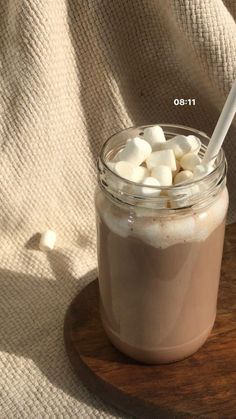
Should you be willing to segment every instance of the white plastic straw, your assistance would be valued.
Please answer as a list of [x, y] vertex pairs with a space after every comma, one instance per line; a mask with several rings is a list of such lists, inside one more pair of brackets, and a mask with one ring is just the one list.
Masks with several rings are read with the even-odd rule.
[[216, 157], [221, 147], [229, 128], [233, 119], [234, 115], [236, 111], [236, 79], [233, 84], [230, 92], [224, 106], [215, 128], [203, 159], [203, 162], [206, 163], [210, 162], [212, 159]]

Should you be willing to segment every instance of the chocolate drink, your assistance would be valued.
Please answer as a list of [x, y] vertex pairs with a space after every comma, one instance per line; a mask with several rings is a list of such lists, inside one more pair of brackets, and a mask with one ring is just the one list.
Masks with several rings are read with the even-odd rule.
[[228, 203], [227, 191], [225, 188], [213, 205], [203, 211], [182, 217], [174, 215], [164, 222], [156, 216], [145, 215], [145, 211], [135, 211], [128, 219], [123, 210], [101, 195], [97, 198], [98, 220], [97, 218], [99, 277], [101, 316], [107, 335], [117, 348], [133, 358], [146, 363], [162, 363], [176, 361], [192, 354], [205, 342], [213, 326], [215, 318], [225, 224], [225, 215]]

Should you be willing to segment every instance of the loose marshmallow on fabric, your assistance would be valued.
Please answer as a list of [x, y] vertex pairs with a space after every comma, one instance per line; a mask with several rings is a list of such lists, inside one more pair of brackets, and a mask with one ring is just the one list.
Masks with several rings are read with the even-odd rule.
[[201, 163], [201, 159], [197, 154], [191, 153], [187, 153], [189, 154], [186, 154], [181, 158], [180, 163], [181, 167], [186, 170], [190, 170], [193, 171], [194, 167], [200, 164]]
[[[159, 196], [161, 192], [162, 191], [158, 190], [154, 189], [155, 188], [142, 187], [141, 191], [142, 195], [147, 196]], [[147, 177], [143, 180], [142, 184], [144, 185], [151, 186], [160, 186], [160, 182], [158, 182], [158, 180], [152, 177]]]
[[207, 164], [202, 163], [194, 167], [193, 175], [194, 179], [199, 179], [211, 173], [214, 169], [213, 165]]
[[151, 145], [153, 151], [155, 151], [161, 149], [161, 144], [166, 142], [166, 140], [163, 129], [158, 125], [155, 125], [155, 126], [144, 129], [144, 134], [143, 138]]
[[192, 172], [188, 170], [184, 170], [180, 172], [174, 177], [174, 182], [172, 183], [176, 184], [174, 185], [179, 184], [183, 182], [186, 182], [193, 178], [193, 172]]
[[46, 230], [48, 231], [43, 232], [40, 239], [39, 245], [39, 249], [42, 251], [49, 251], [53, 249], [55, 245], [57, 236], [55, 231], [51, 230]]
[[172, 149], [175, 155], [176, 159], [180, 159], [184, 154], [189, 153], [196, 153], [199, 151], [201, 144], [200, 140], [197, 137], [191, 136], [178, 135], [162, 144], [162, 149]]
[[118, 157], [119, 161], [126, 161], [134, 165], [134, 166], [138, 166], [142, 164], [151, 153], [152, 149], [149, 143], [146, 141], [138, 137], [135, 137], [128, 142], [123, 150], [119, 153]]
[[169, 166], [172, 171], [176, 170], [176, 163], [175, 156], [173, 150], [160, 150], [162, 151], [157, 151], [150, 154], [146, 161], [147, 167], [150, 171], [151, 170], [159, 165], [162, 165]]
[[151, 172], [151, 176], [156, 179], [157, 179], [161, 186], [168, 186], [172, 185], [172, 172], [170, 166], [160, 165], [158, 166], [153, 168]]

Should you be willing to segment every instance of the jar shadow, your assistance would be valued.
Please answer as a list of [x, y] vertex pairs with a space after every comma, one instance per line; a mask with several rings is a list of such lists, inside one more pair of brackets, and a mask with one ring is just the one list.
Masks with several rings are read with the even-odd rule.
[[[71, 397], [88, 406], [105, 412], [109, 414], [115, 414], [113, 408], [105, 405], [97, 396], [91, 395], [73, 371], [65, 351], [63, 339], [63, 326], [65, 313], [75, 294], [79, 292], [85, 285], [96, 277], [96, 269], [91, 270], [79, 278], [74, 277], [69, 271], [69, 257], [61, 251], [53, 251], [48, 254], [48, 258], [56, 279], [45, 276], [35, 276], [5, 269], [0, 269], [0, 304], [1, 308], [0, 325], [1, 335], [0, 350], [3, 354], [8, 354], [22, 358], [22, 371], [20, 372], [22, 381], [27, 372], [25, 368], [30, 368], [32, 384], [36, 374], [44, 376], [49, 383]], [[11, 368], [11, 364], [7, 364], [6, 368]]]

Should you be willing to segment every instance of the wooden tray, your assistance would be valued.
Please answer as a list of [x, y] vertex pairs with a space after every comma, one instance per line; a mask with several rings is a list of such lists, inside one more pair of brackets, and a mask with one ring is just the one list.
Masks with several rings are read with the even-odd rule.
[[173, 364], [156, 366], [143, 365], [134, 361], [122, 354], [112, 346], [105, 334], [100, 320], [98, 306], [98, 284], [96, 280], [86, 286], [70, 305], [66, 315], [64, 327], [64, 334], [66, 349], [72, 365], [79, 377], [90, 390], [98, 395], [107, 402], [138, 418], [174, 418], [178, 417], [231, 418], [236, 418], [236, 224], [227, 226], [219, 298], [218, 313], [214, 329], [210, 337], [203, 347], [192, 357]]

